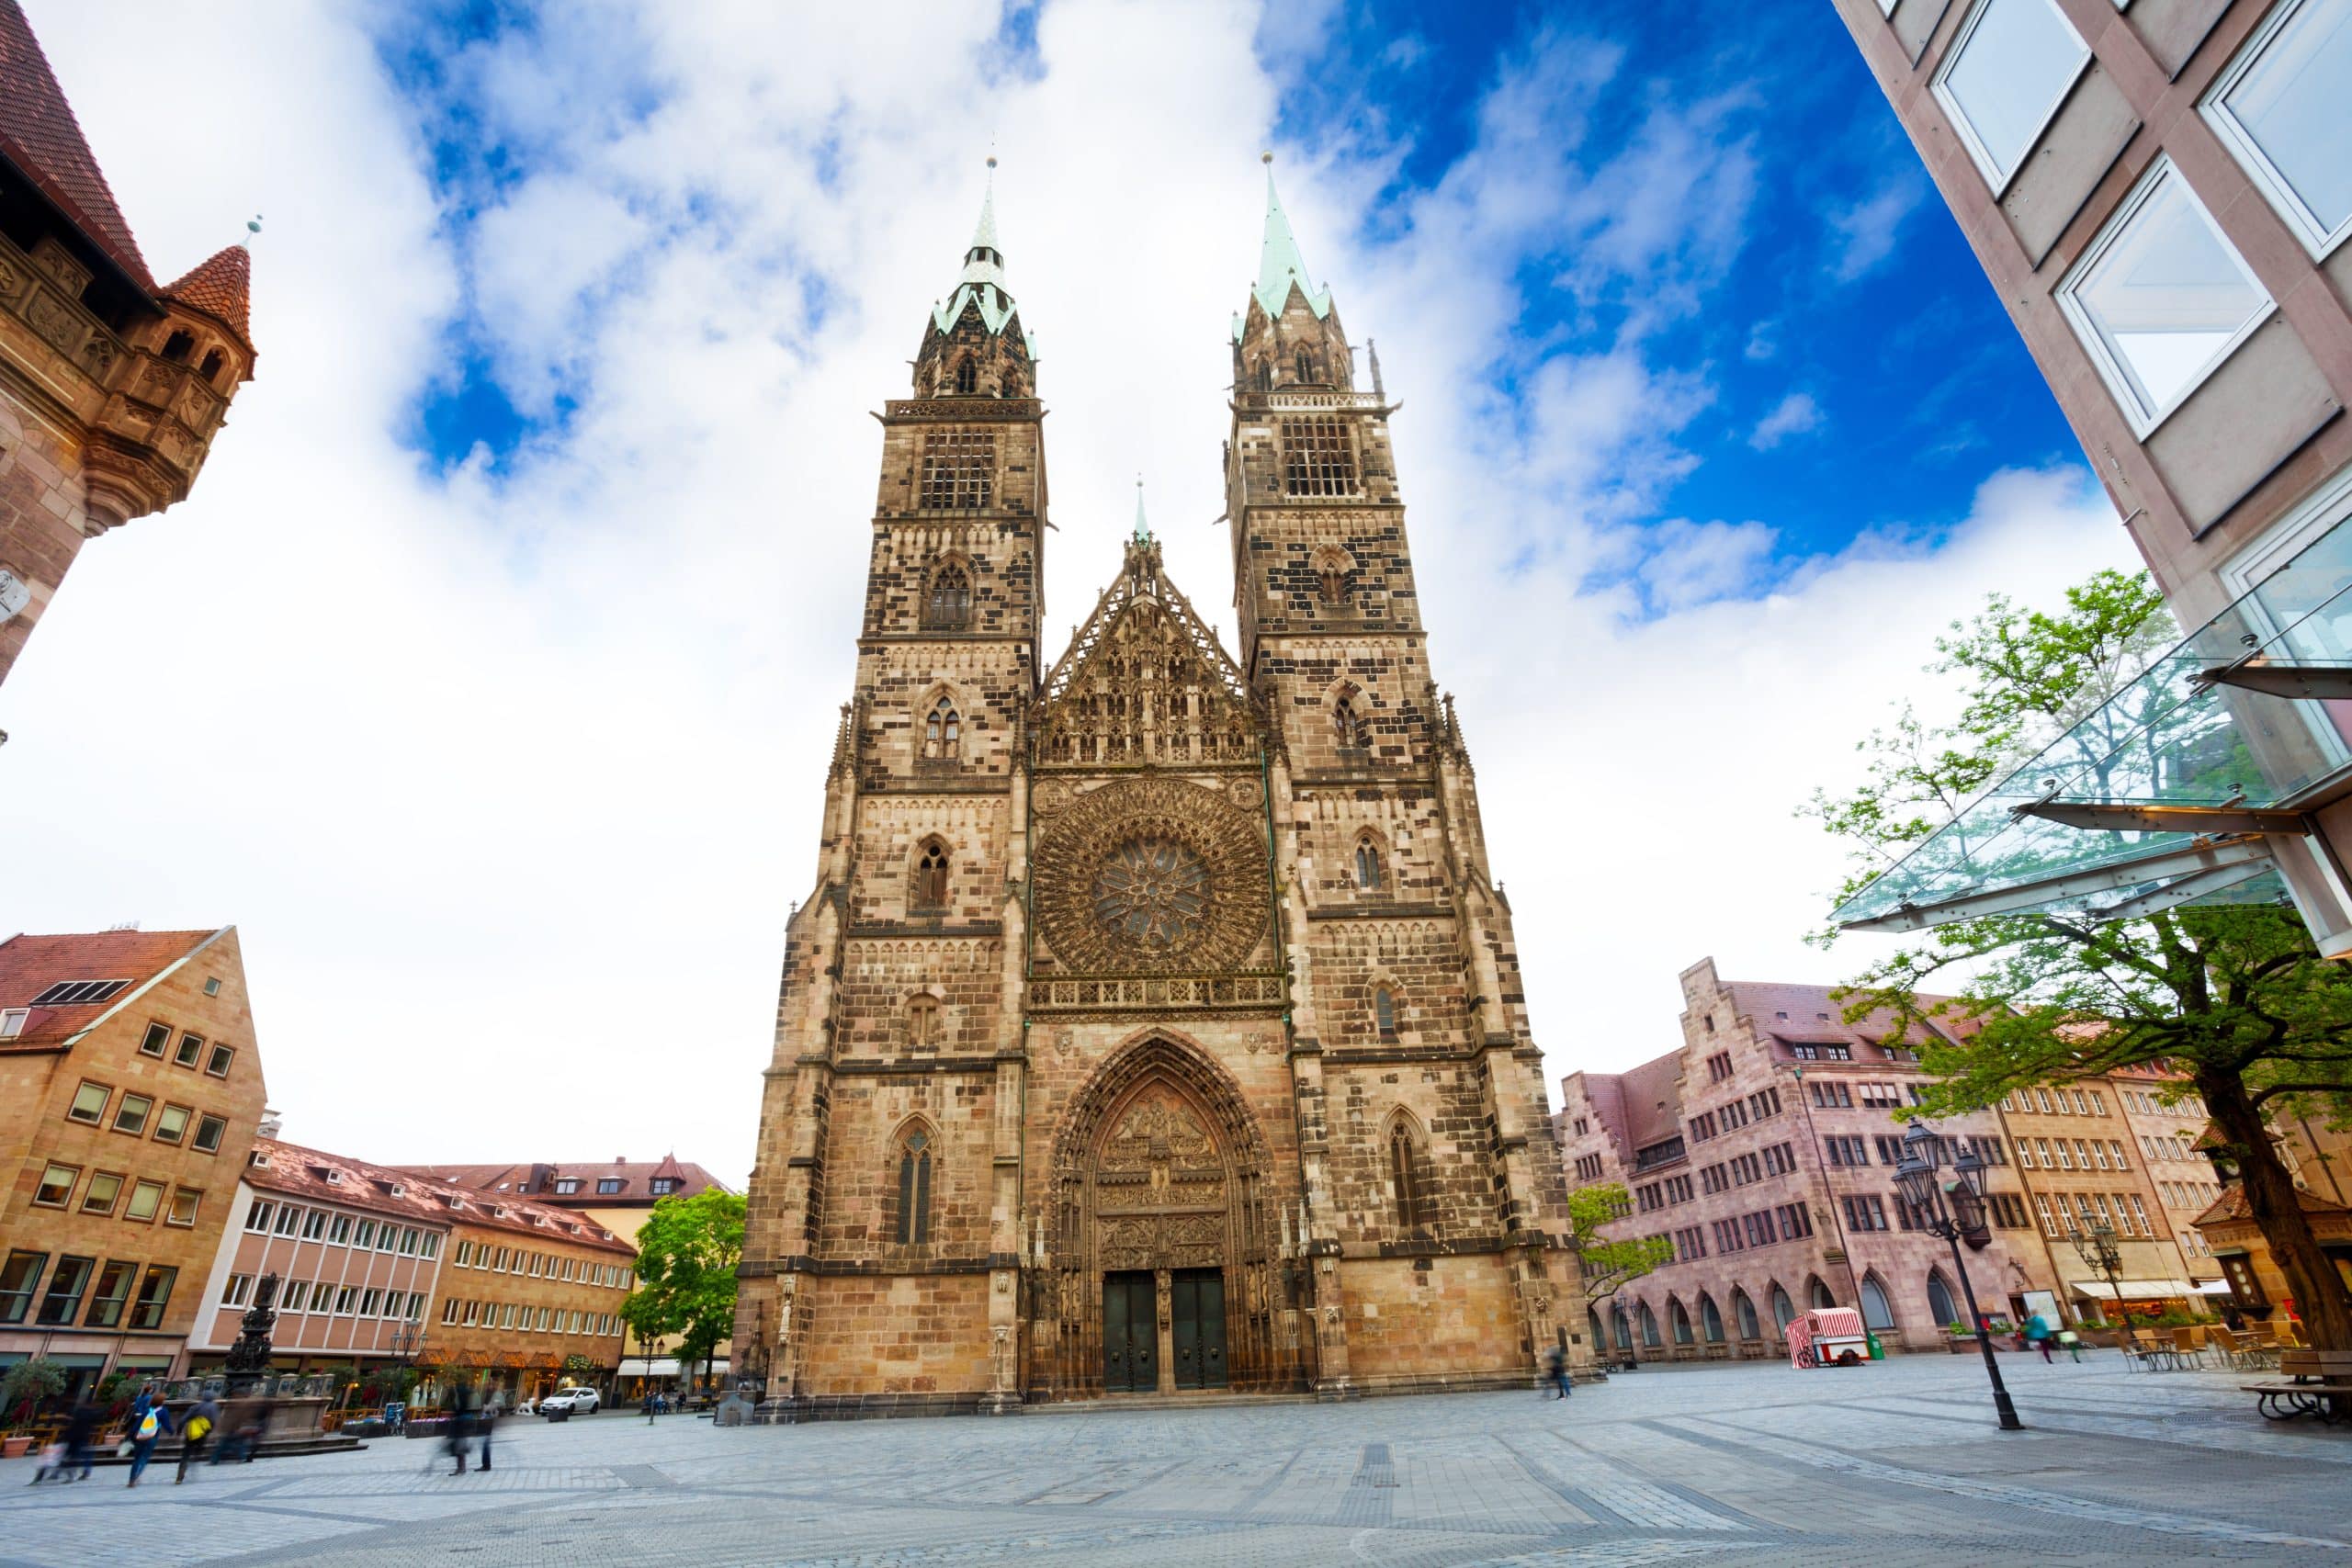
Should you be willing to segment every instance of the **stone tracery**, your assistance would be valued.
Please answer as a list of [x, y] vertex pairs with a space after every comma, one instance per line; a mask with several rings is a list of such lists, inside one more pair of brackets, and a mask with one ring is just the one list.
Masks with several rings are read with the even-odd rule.
[[1247, 959], [1268, 928], [1267, 879], [1262, 826], [1216, 793], [1173, 778], [1123, 780], [1088, 793], [1055, 819], [1035, 852], [1036, 918], [1057, 957], [1080, 973], [1208, 971], [1235, 967]]

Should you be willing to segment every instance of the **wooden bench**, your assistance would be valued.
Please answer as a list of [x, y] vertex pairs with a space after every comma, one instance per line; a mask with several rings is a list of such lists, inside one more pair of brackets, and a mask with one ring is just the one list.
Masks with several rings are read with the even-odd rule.
[[2283, 1420], [2309, 1415], [2330, 1426], [2339, 1419], [2352, 1418], [2352, 1352], [2290, 1349], [2280, 1351], [2280, 1380], [2240, 1386], [2244, 1392], [2257, 1393], [2257, 1411], [2267, 1418]]

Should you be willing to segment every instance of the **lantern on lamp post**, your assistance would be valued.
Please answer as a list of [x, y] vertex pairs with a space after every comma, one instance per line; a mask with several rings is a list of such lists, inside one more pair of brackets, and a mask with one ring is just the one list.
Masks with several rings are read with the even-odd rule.
[[1904, 1156], [1895, 1170], [1894, 1180], [1901, 1196], [1929, 1232], [1948, 1241], [1991, 1384], [2000, 1428], [2007, 1431], [2023, 1428], [2006, 1390], [1960, 1249], [1962, 1236], [1980, 1246], [1986, 1232], [1983, 1189], [1983, 1161], [1971, 1148], [1952, 1161], [1952, 1180], [1939, 1184], [1937, 1173], [1941, 1161], [1941, 1139], [1922, 1122], [1914, 1122], [1903, 1140]]
[[2073, 1238], [2075, 1248], [2086, 1265], [2100, 1271], [2109, 1283], [2111, 1301], [2122, 1319], [2122, 1330], [2128, 1336], [2132, 1326], [2131, 1315], [2120, 1294], [2120, 1253], [2116, 1244], [2116, 1233], [2111, 1225], [2102, 1223], [2075, 1233]]

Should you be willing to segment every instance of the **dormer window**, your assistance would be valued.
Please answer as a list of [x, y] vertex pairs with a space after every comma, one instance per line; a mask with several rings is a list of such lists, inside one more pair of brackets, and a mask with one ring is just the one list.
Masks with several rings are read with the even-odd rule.
[[680, 1184], [675, 1179], [655, 1178], [650, 1180], [650, 1190], [657, 1195], [665, 1195], [674, 1193]]
[[553, 1190], [560, 1195], [575, 1194], [580, 1190], [582, 1182], [578, 1179], [559, 1179], [554, 1183]]
[[268, 1156], [263, 1151], [255, 1148], [249, 1156], [249, 1165], [254, 1168], [267, 1168], [269, 1165]]
[[20, 1035], [29, 1018], [29, 1009], [24, 1008], [0, 1010], [0, 1038], [12, 1038]]
[[596, 1193], [608, 1195], [621, 1192], [627, 1184], [623, 1179], [607, 1178], [597, 1179]]
[[332, 1168], [328, 1168], [322, 1171], [323, 1179], [330, 1184], [341, 1184], [344, 1179], [341, 1171]]

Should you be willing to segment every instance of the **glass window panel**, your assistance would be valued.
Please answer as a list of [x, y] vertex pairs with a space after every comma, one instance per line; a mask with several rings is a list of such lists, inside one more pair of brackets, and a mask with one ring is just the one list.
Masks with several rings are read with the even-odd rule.
[[153, 1101], [148, 1097], [126, 1094], [119, 1104], [113, 1124], [116, 1131], [135, 1135], [143, 1133]]
[[79, 1086], [68, 1112], [69, 1119], [95, 1125], [101, 1122], [110, 1090], [105, 1086], [85, 1081]]
[[2344, 156], [2346, 135], [2345, 105], [2352, 99], [2352, 0], [2305, 0], [2305, 4], [2282, 7], [2283, 19], [2268, 29], [2215, 103], [2216, 117], [2258, 156], [2249, 161], [2282, 213], [2315, 250], [2324, 249], [2352, 229], [2352, 160]]
[[84, 1196], [82, 1211], [86, 1213], [110, 1215], [122, 1188], [124, 1178], [115, 1174], [100, 1172], [93, 1175]]
[[209, 1153], [217, 1152], [225, 1133], [225, 1120], [218, 1116], [207, 1115], [201, 1118], [194, 1142], [194, 1147], [199, 1151]]
[[67, 1201], [79, 1172], [77, 1168], [53, 1164], [46, 1167], [37, 1187], [33, 1201], [45, 1206], [62, 1207]]
[[173, 1267], [149, 1266], [132, 1316], [131, 1325], [134, 1328], [151, 1330], [161, 1326], [164, 1315], [178, 1270]]
[[113, 1327], [119, 1322], [137, 1272], [137, 1266], [132, 1262], [109, 1260], [100, 1272], [85, 1322], [86, 1327]]
[[2136, 428], [2143, 432], [2180, 401], [2270, 307], [2271, 300], [2176, 170], [2162, 164], [2136, 202], [2131, 202], [2094, 250], [2087, 265], [2060, 288], [2078, 329], [2091, 335], [2109, 381]]
[[200, 1206], [201, 1193], [192, 1190], [175, 1189], [173, 1195], [166, 1223], [176, 1225], [188, 1226], [195, 1224]]
[[164, 1190], [161, 1183], [151, 1180], [141, 1180], [134, 1186], [125, 1213], [127, 1219], [142, 1222], [151, 1221], [161, 1207]]
[[2050, 0], [1985, 0], [1936, 83], [1937, 92], [1960, 126], [1981, 171], [1996, 190], [2006, 186], [2052, 117], [2089, 54], [2086, 47]]
[[167, 1104], [158, 1114], [153, 1137], [159, 1142], [177, 1144], [183, 1136], [192, 1113], [188, 1107]]
[[5, 1265], [0, 1265], [0, 1323], [12, 1324], [23, 1322], [28, 1309], [35, 1286], [48, 1256], [45, 1252], [14, 1250], [7, 1255]]

